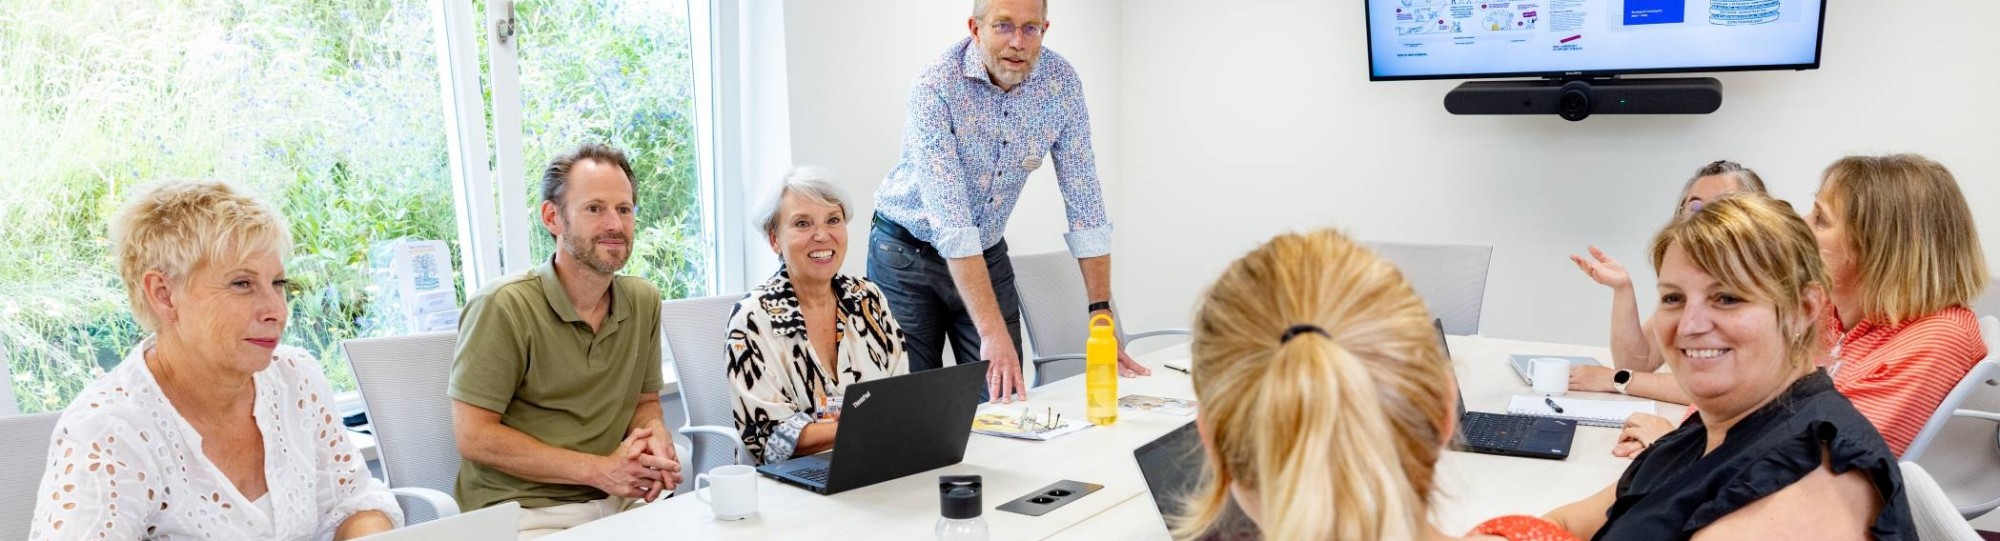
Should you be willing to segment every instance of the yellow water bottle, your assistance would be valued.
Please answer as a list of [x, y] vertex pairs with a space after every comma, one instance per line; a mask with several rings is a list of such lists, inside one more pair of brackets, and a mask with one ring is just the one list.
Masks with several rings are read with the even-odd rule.
[[1087, 417], [1094, 425], [1107, 425], [1115, 423], [1118, 411], [1117, 396], [1117, 370], [1118, 348], [1113, 317], [1100, 313], [1091, 318], [1089, 339], [1086, 344]]

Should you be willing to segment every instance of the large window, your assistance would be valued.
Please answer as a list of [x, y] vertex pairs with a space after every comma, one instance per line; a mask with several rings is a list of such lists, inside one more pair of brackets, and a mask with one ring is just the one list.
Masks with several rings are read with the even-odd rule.
[[[518, 44], [526, 200], [531, 223], [538, 223], [539, 171], [550, 158], [586, 140], [606, 142], [626, 151], [639, 181], [637, 223], [632, 255], [624, 272], [650, 279], [670, 299], [708, 294], [710, 244], [701, 230], [703, 209], [695, 164], [694, 102], [686, 5], [682, 1], [636, 0], [572, 1], [560, 0], [515, 4], [522, 30]], [[543, 261], [554, 251], [553, 239], [541, 227], [531, 227], [532, 260]]]
[[[460, 303], [469, 286], [461, 246], [547, 257], [548, 237], [535, 225], [529, 238], [510, 239], [496, 228], [460, 227], [454, 180], [491, 183], [484, 193], [532, 191], [546, 157], [583, 141], [603, 141], [629, 150], [640, 182], [640, 224], [629, 272], [653, 280], [671, 298], [706, 292], [715, 244], [699, 228], [705, 209], [694, 164], [693, 105], [686, 8], [679, 2], [611, 0], [517, 1], [520, 71], [481, 74], [518, 81], [521, 104], [482, 97], [474, 111], [519, 111], [522, 128], [468, 134], [451, 122], [451, 90], [441, 91], [438, 40], [463, 31], [485, 44], [492, 28], [442, 28], [429, 0], [189, 0], [177, 2], [54, 0], [38, 2], [0, 1], [0, 165], [0, 289], [0, 347], [21, 412], [57, 410], [96, 376], [118, 364], [140, 338], [109, 254], [105, 222], [138, 185], [174, 177], [218, 178], [238, 183], [277, 205], [291, 223], [296, 249], [287, 267], [296, 286], [286, 342], [317, 355], [337, 391], [355, 388], [338, 344], [345, 339], [405, 332], [381, 292], [395, 288], [377, 271], [387, 247], [401, 239], [443, 240], [450, 245]], [[454, 177], [452, 138], [523, 148], [524, 170]], [[535, 222], [531, 194], [528, 207], [499, 208], [498, 213]], [[471, 206], [500, 206], [500, 198]]]

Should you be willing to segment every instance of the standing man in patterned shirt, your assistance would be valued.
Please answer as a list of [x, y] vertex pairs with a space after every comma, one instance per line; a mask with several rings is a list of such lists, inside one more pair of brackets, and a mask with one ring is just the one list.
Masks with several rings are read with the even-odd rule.
[[[967, 25], [971, 35], [950, 47], [913, 83], [899, 162], [877, 191], [867, 274], [885, 293], [893, 313], [905, 331], [911, 372], [939, 368], [945, 340], [950, 339], [959, 363], [990, 360], [986, 397], [1002, 402], [1026, 397], [1020, 356], [1019, 303], [1003, 231], [1030, 173], [1041, 167], [1045, 155], [1053, 159], [1070, 227], [1065, 239], [1081, 270], [1091, 304], [1075, 308], [1110, 314], [1110, 224], [1106, 216], [1091, 144], [1089, 118], [1079, 77], [1068, 61], [1040, 44], [1048, 28], [1046, 0], [976, 0]], [[1120, 373], [1129, 376], [1150, 374], [1120, 349]]]

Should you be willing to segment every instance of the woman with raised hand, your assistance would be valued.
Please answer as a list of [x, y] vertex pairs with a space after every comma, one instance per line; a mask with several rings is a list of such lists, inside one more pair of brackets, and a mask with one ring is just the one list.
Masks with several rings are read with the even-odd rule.
[[231, 539], [298, 540], [349, 539], [393, 528], [403, 517], [394, 497], [370, 472], [346, 434], [320, 366], [305, 350], [280, 344], [289, 317], [284, 262], [292, 244], [284, 219], [266, 204], [218, 181], [168, 181], [141, 190], [111, 221], [112, 250], [138, 325], [150, 332], [119, 365], [83, 390], [69, 405], [52, 434], [48, 469], [40, 485], [30, 538], [39, 540], [154, 539]]
[[1914, 535], [1896, 460], [1873, 426], [1834, 387], [1833, 380], [1813, 363], [1823, 353], [1821, 316], [1830, 308], [1825, 289], [1829, 279], [1810, 230], [1788, 204], [1759, 194], [1737, 194], [1714, 202], [1663, 229], [1652, 242], [1651, 257], [1658, 277], [1659, 304], [1646, 330], [1697, 410], [1679, 427], [1640, 450], [1619, 481], [1588, 498], [1557, 509], [1546, 516], [1578, 536], [1599, 539], [1895, 539]]
[[[1456, 423], [1452, 369], [1425, 306], [1394, 266], [1337, 232], [1282, 235], [1233, 263], [1203, 297], [1194, 322], [1192, 342], [1193, 384], [1199, 401], [1197, 422], [1209, 457], [1204, 484], [1193, 493], [1185, 516], [1175, 518], [1177, 538], [1197, 538], [1217, 526], [1232, 499], [1269, 539], [1456, 539], [1429, 523], [1436, 463]], [[1490, 520], [1470, 533], [1473, 539], [1559, 540], [1571, 537], [1555, 525], [1533, 517], [1513, 516]]]
[[[1583, 364], [1572, 368], [1569, 388], [1574, 391], [1614, 392], [1684, 404], [1688, 402], [1670, 376], [1653, 374], [1662, 364], [1662, 359], [1643, 333], [1637, 307], [1637, 297], [1629, 274], [1620, 262], [1591, 245], [1589, 258], [1571, 254], [1574, 264], [1594, 281], [1613, 290], [1611, 333], [1612, 368]], [[1685, 217], [1723, 196], [1739, 192], [1766, 193], [1764, 183], [1754, 171], [1728, 160], [1718, 160], [1701, 167], [1687, 181], [1677, 201], [1674, 219]]]

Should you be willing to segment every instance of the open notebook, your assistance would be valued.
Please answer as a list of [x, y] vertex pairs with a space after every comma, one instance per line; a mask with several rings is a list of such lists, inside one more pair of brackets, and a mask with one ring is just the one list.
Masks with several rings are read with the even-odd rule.
[[[1632, 413], [1656, 414], [1655, 402], [1649, 400], [1629, 401], [1599, 400], [1531, 395], [1513, 395], [1507, 410], [1509, 414], [1566, 419], [1585, 425], [1620, 428]], [[1557, 413], [1545, 402], [1545, 398], [1552, 400], [1561, 407], [1563, 413]]]

